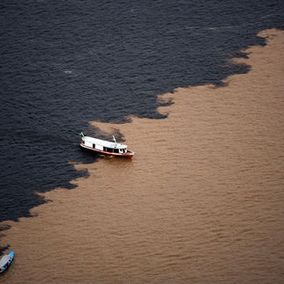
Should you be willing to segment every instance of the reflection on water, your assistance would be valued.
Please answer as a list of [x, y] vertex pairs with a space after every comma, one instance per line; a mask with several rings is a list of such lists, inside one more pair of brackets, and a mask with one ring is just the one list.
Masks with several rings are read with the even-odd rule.
[[136, 150], [136, 155], [132, 161], [117, 159], [101, 159], [96, 163], [76, 165], [77, 169], [87, 169], [90, 177], [72, 180], [78, 189], [70, 191], [59, 189], [44, 195], [51, 202], [32, 210], [37, 218], [21, 219], [19, 223], [13, 223], [4, 240], [11, 243], [16, 250], [17, 259], [12, 268], [0, 281], [10, 283], [281, 283], [284, 253], [280, 250], [284, 231], [282, 219], [283, 215], [283, 147], [283, 97], [283, 55], [284, 33], [276, 30], [261, 33], [272, 40], [267, 47], [255, 47], [248, 50], [249, 59], [241, 61], [253, 67], [248, 74], [233, 76], [226, 80], [223, 87], [206, 86], [177, 89], [175, 93], [164, 95], [164, 99], [173, 98], [174, 104], [159, 109], [162, 114], [168, 113], [168, 118], [163, 120], [133, 118], [131, 123], [120, 125], [93, 123], [104, 130], [119, 128], [130, 148]]

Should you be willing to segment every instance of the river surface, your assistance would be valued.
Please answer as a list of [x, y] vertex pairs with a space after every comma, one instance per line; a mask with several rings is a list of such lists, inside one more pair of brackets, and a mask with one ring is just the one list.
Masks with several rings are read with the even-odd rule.
[[[9, 271], [0, 279], [1, 283], [281, 283], [283, 279], [283, 170], [283, 128], [283, 24], [284, 5], [278, 1], [154, 1], [31, 1], [2, 1], [0, 5], [1, 32], [0, 145], [1, 156], [0, 191], [0, 247], [2, 252], [9, 248], [16, 250], [16, 261]], [[102, 159], [81, 151], [78, 146], [80, 131], [105, 138], [115, 133], [119, 141], [125, 141], [136, 153], [134, 160]]]

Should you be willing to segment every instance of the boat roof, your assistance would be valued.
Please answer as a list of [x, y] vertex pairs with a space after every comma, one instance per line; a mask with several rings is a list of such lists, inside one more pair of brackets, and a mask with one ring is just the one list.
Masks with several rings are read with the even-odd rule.
[[10, 260], [10, 256], [9, 255], [5, 255], [1, 258], [0, 263], [0, 267], [2, 267]]
[[127, 149], [127, 145], [114, 142], [104, 140], [96, 138], [95, 138], [88, 136], [84, 136], [85, 141], [87, 141], [91, 143], [100, 145], [108, 148], [119, 149]]

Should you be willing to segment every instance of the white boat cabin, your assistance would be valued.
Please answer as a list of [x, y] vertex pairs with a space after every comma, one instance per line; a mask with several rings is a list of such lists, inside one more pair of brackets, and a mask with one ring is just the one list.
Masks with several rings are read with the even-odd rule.
[[127, 153], [127, 145], [121, 144], [116, 142], [115, 138], [114, 137], [114, 142], [112, 142], [95, 138], [87, 136], [82, 136], [82, 144], [87, 147], [92, 149], [110, 153], [123, 154]]
[[14, 252], [12, 251], [8, 254], [3, 256], [0, 260], [0, 273], [2, 273], [7, 270], [11, 263], [12, 263], [14, 256]]

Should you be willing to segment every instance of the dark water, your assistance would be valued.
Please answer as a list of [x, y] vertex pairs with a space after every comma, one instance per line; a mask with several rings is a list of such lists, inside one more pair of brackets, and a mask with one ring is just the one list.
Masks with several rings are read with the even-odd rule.
[[249, 66], [233, 65], [228, 62], [232, 57], [243, 56], [241, 50], [251, 45], [264, 44], [264, 40], [255, 36], [259, 31], [268, 28], [283, 28], [284, 3], [276, 0], [268, 1], [137, 1], [17, 1], [5, 0], [0, 3], [1, 37], [1, 89], [0, 101], [1, 111], [0, 141], [1, 157], [0, 190], [0, 222], [30, 216], [29, 209], [46, 202], [36, 194], [49, 191], [59, 187], [70, 189], [74, 188], [70, 181], [78, 177], [87, 175], [87, 172], [75, 170], [70, 161], [84, 163], [94, 162], [95, 158], [82, 153], [78, 146], [79, 137], [78, 133], [83, 130], [95, 134], [98, 130], [89, 128], [88, 122], [93, 120], [125, 122], [130, 114], [141, 117], [156, 118], [163, 118], [156, 110], [158, 106], [156, 99], [159, 94], [172, 91], [177, 87], [192, 86], [208, 83], [220, 84], [222, 79], [229, 75], [248, 72]]

